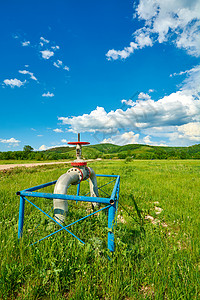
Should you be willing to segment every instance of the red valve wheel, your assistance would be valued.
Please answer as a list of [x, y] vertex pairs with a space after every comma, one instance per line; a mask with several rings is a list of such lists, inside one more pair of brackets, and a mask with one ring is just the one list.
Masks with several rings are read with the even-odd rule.
[[82, 142], [78, 141], [76, 142], [68, 142], [68, 144], [73, 145], [77, 145], [78, 144], [83, 145], [87, 145], [91, 143], [87, 142]]

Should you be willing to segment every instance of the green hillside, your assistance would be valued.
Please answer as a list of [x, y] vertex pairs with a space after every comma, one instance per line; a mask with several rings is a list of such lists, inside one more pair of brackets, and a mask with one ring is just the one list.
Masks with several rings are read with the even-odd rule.
[[[106, 143], [108, 144], [100, 144], [84, 146], [82, 151], [84, 159], [94, 159], [98, 158], [107, 159], [125, 159], [129, 160], [134, 159], [200, 159], [200, 144], [195, 145], [187, 147], [170, 147], [152, 146], [140, 144], [130, 144], [122, 146]], [[14, 151], [0, 152], [0, 160], [55, 160], [62, 159], [71, 160], [75, 159], [75, 147], [65, 146], [67, 147], [57, 147], [53, 148], [43, 151]]]
[[[110, 144], [100, 144], [85, 146], [83, 148], [83, 156], [85, 159], [96, 158], [106, 158], [111, 159], [113, 158], [124, 159], [128, 157], [135, 159], [192, 159], [196, 159], [200, 158], [200, 144], [187, 147], [170, 147], [152, 146], [140, 144], [130, 144], [122, 146]], [[66, 154], [70, 157], [75, 157], [74, 147], [60, 147], [56, 148], [53, 148], [44, 152], [48, 153], [51, 152]]]

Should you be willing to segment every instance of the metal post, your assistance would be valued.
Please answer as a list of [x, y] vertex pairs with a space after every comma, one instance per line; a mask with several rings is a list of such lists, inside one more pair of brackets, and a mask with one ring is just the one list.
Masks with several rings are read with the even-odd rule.
[[24, 214], [24, 211], [25, 201], [24, 197], [20, 196], [20, 200], [19, 213], [18, 229], [18, 238], [19, 240], [22, 236], [23, 232]]
[[116, 207], [114, 202], [113, 206], [112, 204], [108, 210], [108, 228], [112, 230], [108, 232], [108, 249], [112, 252], [114, 252], [114, 233], [112, 231], [114, 227], [114, 223]]
[[80, 182], [77, 186], [77, 196], [79, 196], [80, 190]]
[[[79, 196], [80, 190], [80, 182], [77, 186], [77, 196]], [[76, 205], [78, 202], [79, 201], [76, 201]]]

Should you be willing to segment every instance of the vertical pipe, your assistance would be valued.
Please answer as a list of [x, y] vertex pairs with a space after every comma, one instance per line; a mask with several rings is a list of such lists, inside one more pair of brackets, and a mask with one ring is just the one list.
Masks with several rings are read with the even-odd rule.
[[112, 204], [108, 210], [108, 228], [112, 230], [108, 232], [108, 249], [112, 252], [114, 252], [114, 233], [112, 231], [114, 227], [114, 221], [116, 208], [115, 203], [113, 206]]
[[24, 211], [25, 201], [24, 197], [20, 196], [20, 200], [19, 213], [18, 229], [18, 238], [19, 240], [22, 236], [23, 232], [24, 214]]

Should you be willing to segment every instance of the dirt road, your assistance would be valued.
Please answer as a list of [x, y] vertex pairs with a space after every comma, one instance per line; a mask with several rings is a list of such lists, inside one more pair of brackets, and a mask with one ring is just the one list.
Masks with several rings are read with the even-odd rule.
[[63, 164], [70, 163], [70, 161], [65, 161], [67, 162], [57, 162], [41, 163], [35, 163], [19, 164], [12, 164], [0, 165], [0, 171], [3, 170], [11, 169], [17, 167], [32, 167], [44, 165], [60, 164]]
[[[32, 167], [44, 165], [62, 164], [67, 164], [71, 163], [71, 161], [67, 161], [63, 162], [64, 161], [60, 162], [56, 162], [40, 163], [34, 163], [18, 164], [12, 164], [0, 165], [0, 171], [10, 169], [17, 167]], [[88, 162], [95, 161], [92, 159], [87, 159], [89, 160], [85, 160]]]

